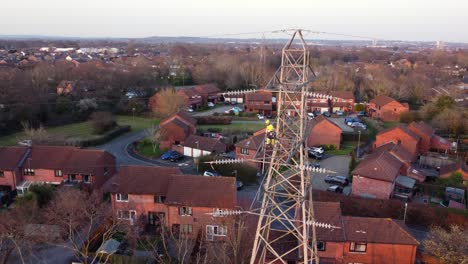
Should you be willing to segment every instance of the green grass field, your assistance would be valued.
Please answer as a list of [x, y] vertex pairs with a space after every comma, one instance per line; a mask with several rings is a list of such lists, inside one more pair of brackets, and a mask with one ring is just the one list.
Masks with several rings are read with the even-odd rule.
[[248, 132], [252, 133], [257, 131], [265, 127], [266, 126], [262, 123], [242, 122], [244, 123], [234, 123], [227, 125], [200, 125], [197, 127], [201, 130], [208, 130], [209, 128], [216, 129], [220, 129], [221, 131], [220, 133], [231, 131], [235, 131]]
[[149, 158], [158, 158], [166, 151], [168, 151], [165, 149], [161, 149], [159, 148], [159, 144], [157, 144], [155, 151], [150, 141], [141, 141], [137, 144], [136, 149], [139, 154]]
[[[92, 127], [89, 121], [77, 123], [67, 125], [54, 127], [46, 128], [47, 132], [53, 135], [60, 135], [66, 138], [78, 138], [85, 139], [90, 138], [94, 136]], [[157, 119], [153, 119], [141, 117], [123, 116], [117, 116], [116, 118], [118, 125], [129, 125], [132, 127], [132, 131], [139, 131], [149, 127], [153, 124], [157, 125], [160, 121]], [[19, 132], [6, 136], [0, 137], [0, 146], [8, 146], [15, 145], [19, 140], [24, 139], [25, 135], [23, 132]]]

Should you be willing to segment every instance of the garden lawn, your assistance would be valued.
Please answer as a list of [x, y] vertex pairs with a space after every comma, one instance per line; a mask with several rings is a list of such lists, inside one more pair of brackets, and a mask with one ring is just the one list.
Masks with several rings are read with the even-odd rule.
[[262, 123], [254, 122], [247, 122], [237, 123], [238, 122], [227, 125], [200, 125], [197, 127], [201, 130], [216, 129], [221, 129], [220, 133], [231, 131], [235, 131], [248, 132], [252, 133], [257, 131], [265, 127], [266, 126]]
[[[93, 129], [89, 121], [77, 123], [54, 127], [46, 128], [47, 132], [53, 135], [60, 135], [66, 138], [73, 138], [88, 139], [94, 137]], [[149, 127], [153, 124], [159, 124], [159, 120], [155, 119], [140, 117], [136, 117], [133, 120], [133, 116], [117, 116], [116, 118], [118, 125], [129, 125], [132, 127], [132, 131], [139, 131]], [[25, 134], [22, 132], [18, 132], [7, 136], [0, 137], [0, 146], [9, 146], [16, 145], [18, 141], [25, 138]]]
[[338, 150], [333, 150], [325, 151], [325, 154], [330, 155], [347, 155], [357, 146], [357, 142], [351, 142], [346, 144], [342, 144], [340, 149]]
[[137, 152], [141, 155], [150, 158], [159, 158], [166, 150], [167, 149], [163, 149], [163, 150], [159, 148], [159, 144], [158, 143], [154, 152], [153, 147], [153, 146], [151, 142], [148, 140], [139, 141], [136, 147]]

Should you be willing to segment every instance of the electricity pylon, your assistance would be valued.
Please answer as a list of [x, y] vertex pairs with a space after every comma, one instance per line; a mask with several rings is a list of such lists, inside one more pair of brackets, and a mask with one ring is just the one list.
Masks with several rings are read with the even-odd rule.
[[259, 263], [285, 263], [289, 260], [296, 260], [300, 263], [318, 263], [316, 240], [314, 221], [314, 215], [312, 203], [312, 193], [311, 178], [307, 170], [306, 128], [307, 124], [306, 101], [310, 87], [309, 82], [316, 78], [309, 64], [309, 52], [300, 30], [294, 30], [292, 37], [282, 49], [282, 63], [280, 68], [266, 87], [277, 93], [277, 116], [275, 125], [276, 137], [275, 143], [271, 145], [265, 145], [265, 150], [268, 154], [264, 161], [269, 166], [266, 177], [252, 206], [251, 210], [259, 210], [259, 216], [250, 264]]

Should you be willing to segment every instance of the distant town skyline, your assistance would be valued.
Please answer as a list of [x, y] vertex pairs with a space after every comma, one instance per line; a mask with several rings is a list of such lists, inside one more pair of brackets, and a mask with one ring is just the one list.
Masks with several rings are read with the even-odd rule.
[[[0, 35], [33, 35], [75, 37], [121, 37], [136, 38], [154, 36], [228, 37], [237, 38], [261, 38], [262, 34], [242, 34], [252, 32], [262, 32], [290, 28], [300, 28], [312, 30], [388, 40], [463, 42], [468, 43], [468, 34], [464, 31], [468, 26], [466, 15], [468, 8], [468, 1], [456, 0], [437, 1], [433, 0], [414, 0], [410, 1], [400, 0], [387, 1], [377, 0], [362, 0], [350, 1], [346, 0], [294, 1], [259, 0], [253, 1], [246, 0], [228, 1], [204, 0], [192, 1], [188, 0], [160, 1], [136, 0], [131, 1], [117, 0], [82, 0], [78, 2], [51, 0], [18, 0], [5, 2], [2, 6], [5, 11], [0, 18]], [[332, 35], [308, 33], [307, 38], [330, 39], [366, 39]], [[276, 33], [265, 37], [283, 38], [287, 36]]]

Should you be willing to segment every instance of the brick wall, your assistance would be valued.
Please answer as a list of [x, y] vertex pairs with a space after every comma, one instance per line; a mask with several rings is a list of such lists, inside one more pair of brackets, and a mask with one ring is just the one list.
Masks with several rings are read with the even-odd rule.
[[14, 171], [12, 171], [4, 170], [3, 173], [4, 174], [3, 177], [0, 177], [0, 185], [3, 186], [10, 186], [11, 190], [15, 190], [16, 188], [15, 178]]
[[341, 135], [341, 130], [334, 125], [324, 121], [314, 126], [309, 135], [308, 140], [308, 146], [315, 146], [329, 144], [335, 145], [337, 149], [340, 149]]
[[368, 263], [391, 264], [414, 264], [416, 255], [416, 246], [412, 245], [386, 244], [378, 244], [368, 243], [367, 246], [366, 252], [349, 252], [350, 242], [345, 242], [344, 245], [343, 252], [344, 259], [343, 263], [351, 263], [355, 262], [360, 263]]
[[355, 196], [361, 196], [364, 194], [371, 195], [379, 199], [389, 199], [393, 191], [394, 187], [394, 183], [387, 182], [359, 176], [357, 175], [353, 175], [352, 192], [351, 194]]

